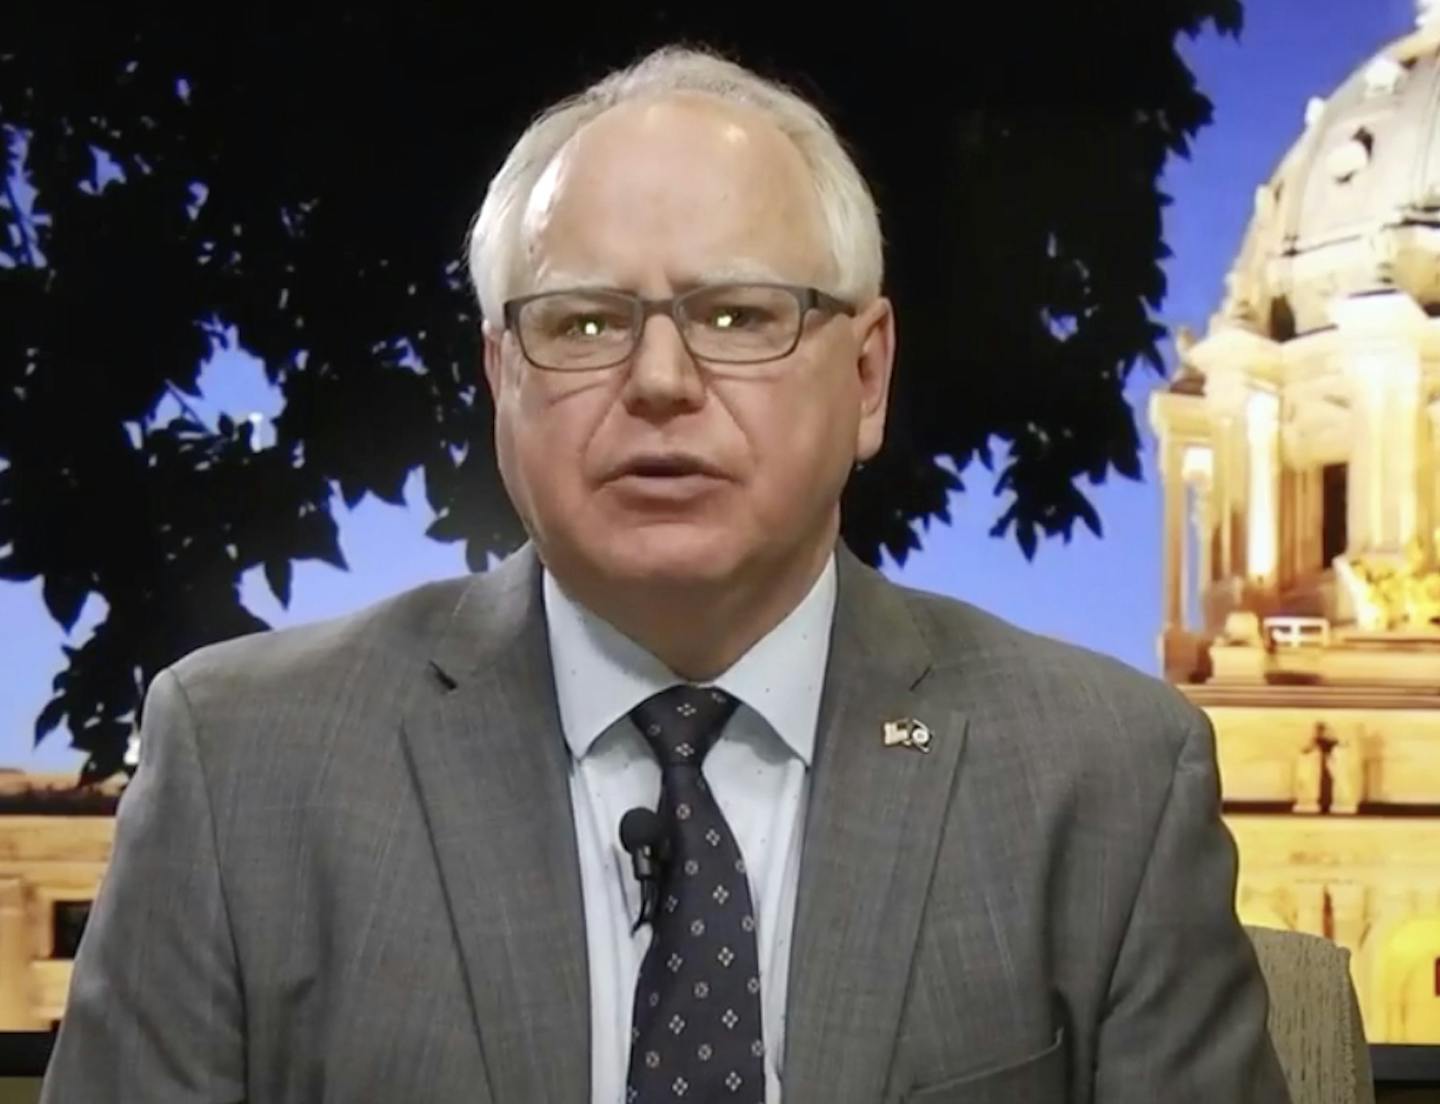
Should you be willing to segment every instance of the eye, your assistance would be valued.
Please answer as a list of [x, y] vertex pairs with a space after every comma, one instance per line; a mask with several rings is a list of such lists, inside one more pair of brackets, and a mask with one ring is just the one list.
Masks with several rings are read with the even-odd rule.
[[734, 304], [714, 307], [707, 318], [707, 325], [718, 330], [730, 330], [744, 328], [762, 321], [762, 312], [755, 309]]
[[560, 294], [534, 301], [523, 319], [530, 335], [548, 340], [586, 343], [613, 340], [626, 334], [631, 326], [631, 319], [626, 304], [610, 301], [594, 295]]
[[603, 316], [596, 314], [572, 315], [563, 320], [559, 331], [562, 336], [588, 338], [602, 336], [610, 327], [610, 321]]
[[753, 331], [773, 326], [785, 311], [785, 302], [767, 288], [726, 288], [710, 300], [695, 304], [693, 317], [708, 330], [727, 333]]

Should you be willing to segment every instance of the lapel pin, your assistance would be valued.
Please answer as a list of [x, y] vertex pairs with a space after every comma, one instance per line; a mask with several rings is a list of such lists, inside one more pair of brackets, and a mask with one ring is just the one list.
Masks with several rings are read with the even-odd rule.
[[885, 722], [883, 742], [885, 747], [906, 747], [929, 753], [931, 749], [931, 732], [925, 724], [914, 718], [905, 718]]

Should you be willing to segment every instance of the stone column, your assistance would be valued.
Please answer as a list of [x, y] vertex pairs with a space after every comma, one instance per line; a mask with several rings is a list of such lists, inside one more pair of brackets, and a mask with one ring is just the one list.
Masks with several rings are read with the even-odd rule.
[[1213, 535], [1213, 515], [1211, 486], [1208, 480], [1193, 483], [1192, 529], [1195, 535], [1197, 554], [1197, 591], [1203, 602], [1205, 591], [1214, 578], [1214, 568], [1212, 551]]
[[1159, 464], [1163, 487], [1164, 533], [1163, 556], [1163, 625], [1165, 630], [1180, 629], [1185, 623], [1183, 584], [1185, 552], [1185, 496], [1180, 447], [1168, 433], [1161, 444]]
[[[1188, 582], [1193, 579], [1194, 594], [1199, 598], [1202, 609], [1201, 622], [1204, 623], [1203, 608], [1209, 586], [1213, 579], [1213, 567], [1211, 549], [1212, 530], [1211, 511], [1211, 488], [1213, 476], [1212, 450], [1206, 445], [1191, 444], [1184, 450], [1182, 465], [1184, 486], [1192, 497], [1188, 533], [1183, 546], [1186, 550], [1184, 579]], [[1187, 586], [1182, 598], [1187, 621], [1190, 613], [1190, 592]], [[1194, 564], [1189, 563], [1188, 548], [1192, 538], [1196, 551]]]
[[1330, 311], [1341, 336], [1344, 371], [1350, 384], [1355, 425], [1354, 448], [1349, 469], [1349, 552], [1353, 555], [1401, 556], [1411, 540], [1420, 535], [1428, 543], [1429, 533], [1421, 533], [1421, 498], [1433, 492], [1421, 484], [1422, 409], [1420, 343], [1426, 323], [1425, 314], [1409, 295], [1393, 292], [1352, 297], [1333, 304]]
[[1309, 574], [1329, 565], [1323, 563], [1323, 481], [1322, 466], [1314, 464], [1297, 473], [1296, 533], [1296, 566], [1298, 575]]
[[1327, 936], [1325, 921], [1326, 888], [1323, 884], [1302, 882], [1294, 886], [1296, 909], [1296, 930], [1302, 932], [1323, 937]]
[[1408, 889], [1398, 885], [1377, 884], [1370, 903], [1370, 936], [1365, 943], [1362, 966], [1363, 987], [1360, 992], [1362, 1010], [1365, 1015], [1367, 1033], [1372, 1037], [1391, 1035], [1392, 1028], [1398, 1029], [1400, 1025], [1391, 1023], [1386, 1001], [1385, 961], [1391, 938], [1396, 930], [1415, 914]]
[[1280, 463], [1279, 440], [1280, 399], [1275, 393], [1258, 389], [1249, 391], [1245, 404], [1245, 435], [1248, 482], [1246, 508], [1246, 575], [1253, 583], [1272, 588], [1278, 580], [1279, 557]]
[[1440, 526], [1440, 400], [1429, 402], [1422, 423], [1424, 438], [1421, 450], [1420, 478], [1421, 482], [1421, 518], [1419, 523], [1422, 534], [1429, 536], [1432, 555], [1440, 560], [1440, 544], [1435, 538]]
[[1352, 982], [1358, 997], [1365, 993], [1369, 980], [1367, 964], [1362, 959], [1361, 952], [1370, 918], [1368, 907], [1366, 887], [1362, 884], [1348, 882], [1332, 884], [1328, 889], [1331, 911], [1332, 928], [1331, 939], [1350, 952], [1349, 967]]
[[[1190, 348], [1189, 359], [1205, 378], [1205, 394], [1212, 446], [1214, 524], [1219, 538], [1214, 574], [1216, 584], [1229, 585], [1238, 598], [1240, 584], [1256, 574], [1274, 580], [1276, 540], [1279, 459], [1278, 394], [1284, 378], [1282, 345], [1235, 325], [1214, 324], [1204, 340]], [[1257, 552], [1263, 561], [1254, 569], [1246, 561]]]
[[1242, 373], [1235, 371], [1218, 372], [1208, 383], [1206, 396], [1211, 412], [1211, 444], [1213, 475], [1213, 505], [1218, 533], [1218, 561], [1215, 565], [1217, 581], [1228, 582], [1244, 575], [1246, 546], [1245, 531], [1250, 479], [1248, 468], [1249, 455], [1245, 405], [1248, 389]]
[[1358, 954], [1365, 932], [1367, 919], [1365, 886], [1355, 883], [1335, 883], [1328, 888], [1332, 917], [1332, 940], [1352, 952], [1352, 962]]
[[46, 1026], [31, 1015], [29, 996], [30, 970], [30, 949], [24, 902], [24, 885], [18, 877], [0, 878], [0, 1031], [34, 1031]]

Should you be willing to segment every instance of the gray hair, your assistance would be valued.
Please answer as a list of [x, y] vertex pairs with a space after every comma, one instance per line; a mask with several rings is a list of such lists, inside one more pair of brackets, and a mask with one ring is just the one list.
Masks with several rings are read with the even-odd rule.
[[557, 154], [584, 125], [620, 103], [687, 92], [700, 93], [760, 110], [795, 144], [810, 171], [828, 238], [837, 286], [828, 290], [846, 300], [862, 304], [879, 295], [883, 279], [883, 243], [877, 208], [869, 186], [828, 120], [811, 104], [783, 85], [766, 79], [733, 62], [701, 50], [672, 46], [657, 50], [630, 67], [613, 72], [589, 88], [546, 109], [523, 134], [492, 181], [468, 235], [468, 271], [485, 319], [499, 327], [504, 303], [521, 277], [523, 218], [533, 188]]

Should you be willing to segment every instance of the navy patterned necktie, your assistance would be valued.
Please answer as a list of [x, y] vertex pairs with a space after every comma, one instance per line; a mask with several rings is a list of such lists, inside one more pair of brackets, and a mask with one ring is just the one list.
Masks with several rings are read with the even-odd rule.
[[701, 772], [701, 764], [739, 701], [716, 688], [680, 685], [655, 695], [629, 713], [661, 762], [662, 786], [659, 815], [669, 835], [669, 860], [662, 874], [652, 942], [640, 968], [633, 1010], [627, 1104], [708, 1104], [713, 1101], [764, 1104], [764, 1051], [755, 917], [744, 863], [737, 844]]

